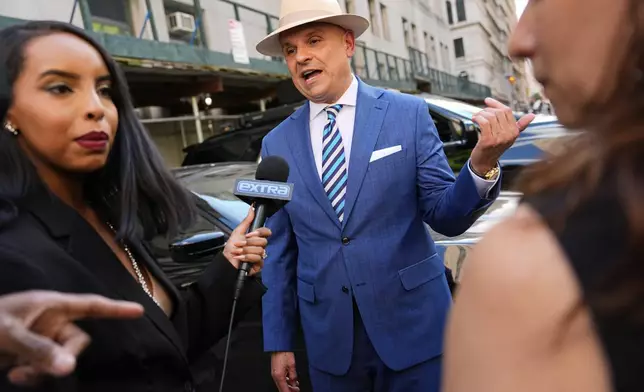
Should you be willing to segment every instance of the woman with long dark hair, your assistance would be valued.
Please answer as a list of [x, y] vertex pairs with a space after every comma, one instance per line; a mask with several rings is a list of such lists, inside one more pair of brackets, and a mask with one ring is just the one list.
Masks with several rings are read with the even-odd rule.
[[[157, 265], [146, 245], [146, 241], [158, 235], [172, 236], [190, 224], [195, 216], [193, 197], [178, 184], [164, 168], [161, 157], [135, 115], [124, 77], [111, 56], [82, 30], [64, 23], [38, 21], [10, 27], [0, 31], [0, 52], [4, 54], [12, 96], [0, 133], [0, 294], [36, 289], [76, 293], [93, 293], [117, 299], [126, 299], [143, 304], [146, 317], [136, 320], [82, 321], [78, 325], [92, 337], [92, 344], [79, 358], [76, 373], [63, 379], [38, 379], [38, 387], [44, 391], [182, 391], [195, 389], [190, 365], [227, 333], [237, 268], [244, 261], [252, 263], [255, 274], [261, 267], [270, 230], [264, 228], [245, 234], [253, 218], [252, 208], [246, 219], [232, 234], [222, 255], [216, 258], [196, 283], [183, 290], [174, 287]], [[238, 321], [251, 306], [259, 304], [264, 288], [258, 280], [252, 279], [242, 293], [237, 309]], [[26, 366], [11, 373], [13, 382], [34, 381], [34, 370]], [[7, 391], [13, 389], [2, 380], [0, 390]]]
[[526, 198], [514, 217], [492, 229], [476, 247], [465, 268], [448, 329], [446, 349], [445, 392], [581, 391], [585, 392], [644, 391], [644, 232], [644, 3], [640, 0], [530, 0], [511, 39], [510, 52], [515, 58], [530, 58], [537, 79], [543, 84], [545, 95], [551, 100], [561, 123], [569, 128], [586, 130], [562, 155], [549, 158], [526, 173], [521, 185]]

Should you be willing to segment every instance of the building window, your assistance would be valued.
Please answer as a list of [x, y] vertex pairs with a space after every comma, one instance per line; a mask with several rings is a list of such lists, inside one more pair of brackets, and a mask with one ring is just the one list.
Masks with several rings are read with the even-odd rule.
[[346, 12], [348, 13], [355, 14], [355, 4], [354, 0], [345, 0], [345, 4]]
[[446, 6], [448, 21], [449, 24], [452, 25], [454, 23], [452, 7], [451, 1], [446, 1]]
[[375, 0], [368, 0], [369, 13], [371, 29], [373, 34], [380, 37], [380, 33], [377, 22], [377, 16]]
[[464, 45], [463, 40], [462, 38], [458, 38], [454, 40], [454, 44], [455, 56], [457, 58], [461, 58], [465, 57]]
[[405, 47], [410, 47], [409, 33], [409, 29], [408, 22], [405, 18], [402, 18], [402, 20], [404, 39]]
[[437, 65], [438, 57], [437, 51], [435, 38], [432, 36], [430, 37], [431, 45], [431, 50], [430, 63], [433, 67]]
[[456, 0], [456, 6], [457, 18], [458, 22], [462, 22], [466, 21], [466, 11], [464, 3], [464, 0]]
[[412, 46], [415, 48], [418, 48], [417, 36], [417, 29], [415, 24], [412, 24], [411, 27], [411, 33], [412, 37], [411, 38], [412, 42]]
[[443, 71], [446, 72], [450, 72], [450, 62], [449, 49], [448, 45], [441, 43], [442, 53], [442, 60]]
[[101, 0], [87, 0], [92, 17], [93, 31], [118, 35], [132, 35], [131, 19], [129, 5], [129, 0], [115, 0], [108, 2]]
[[383, 4], [381, 2], [380, 7], [380, 13], [382, 24], [383, 33], [383, 37], [387, 40], [391, 40], [389, 25], [388, 20], [389, 20], [387, 7]]

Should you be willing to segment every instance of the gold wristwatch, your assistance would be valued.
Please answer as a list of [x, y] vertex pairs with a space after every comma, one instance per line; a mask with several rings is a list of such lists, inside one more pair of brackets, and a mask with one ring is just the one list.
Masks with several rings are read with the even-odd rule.
[[471, 166], [471, 162], [470, 165], [470, 169], [476, 174], [480, 177], [486, 180], [492, 180], [496, 179], [500, 171], [500, 168], [498, 162], [493, 168], [482, 174], [477, 173]]

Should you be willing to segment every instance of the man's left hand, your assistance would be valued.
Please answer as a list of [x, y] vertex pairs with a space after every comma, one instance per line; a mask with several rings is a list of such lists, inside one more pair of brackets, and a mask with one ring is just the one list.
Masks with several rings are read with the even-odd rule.
[[510, 147], [512, 146], [519, 135], [535, 118], [535, 114], [527, 114], [517, 121], [516, 120], [511, 109], [495, 99], [490, 98], [486, 98], [485, 101], [487, 108], [473, 116], [473, 121], [480, 127], [480, 136], [476, 145], [471, 154], [471, 166], [473, 171], [481, 176], [495, 167], [502, 154]]

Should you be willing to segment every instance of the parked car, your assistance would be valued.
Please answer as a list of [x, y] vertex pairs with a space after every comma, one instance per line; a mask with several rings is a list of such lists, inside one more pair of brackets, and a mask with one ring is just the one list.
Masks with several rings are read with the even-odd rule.
[[[227, 162], [178, 168], [174, 170], [175, 177], [194, 194], [199, 213], [196, 224], [170, 243], [162, 238], [155, 238], [149, 245], [162, 267], [176, 285], [186, 287], [194, 282], [216, 253], [221, 251], [231, 232], [246, 216], [249, 206], [233, 194], [234, 183], [237, 178], [254, 178], [257, 164], [253, 162]], [[232, 335], [225, 390], [276, 392], [270, 373], [270, 355], [263, 352], [262, 319], [261, 304], [257, 305], [241, 322]], [[501, 196], [469, 230], [460, 236], [449, 238], [441, 235], [428, 228], [436, 242], [438, 253], [444, 257], [446, 266], [452, 270], [450, 274], [458, 281], [465, 255], [478, 240], [481, 234], [510, 214], [517, 205], [520, 195], [510, 192], [502, 192]], [[223, 360], [225, 341], [220, 341], [195, 367], [199, 384], [206, 385], [205, 390], [216, 390]], [[300, 330], [297, 336], [295, 352], [302, 392], [311, 392], [303, 335]], [[198, 251], [190, 252], [190, 244], [199, 242]], [[220, 366], [213, 370], [209, 365], [213, 358]]]
[[[578, 132], [569, 130], [562, 126], [554, 115], [537, 114], [534, 120], [520, 135], [515, 144], [502, 155], [499, 162], [503, 169], [505, 189], [510, 189], [514, 179], [523, 167], [541, 160], [546, 152], [554, 152], [564, 144], [566, 140], [575, 136]], [[469, 156], [470, 149], [476, 144], [480, 132], [478, 126], [472, 121], [472, 117], [483, 108], [463, 102], [443, 97], [427, 94], [421, 94], [428, 104], [432, 116], [445, 118], [455, 124], [460, 122], [460, 128], [464, 129], [467, 141], [466, 149], [455, 150], [446, 145], [446, 154], [450, 160], [451, 167], [457, 171]], [[517, 120], [521, 117], [522, 113], [514, 113]]]

